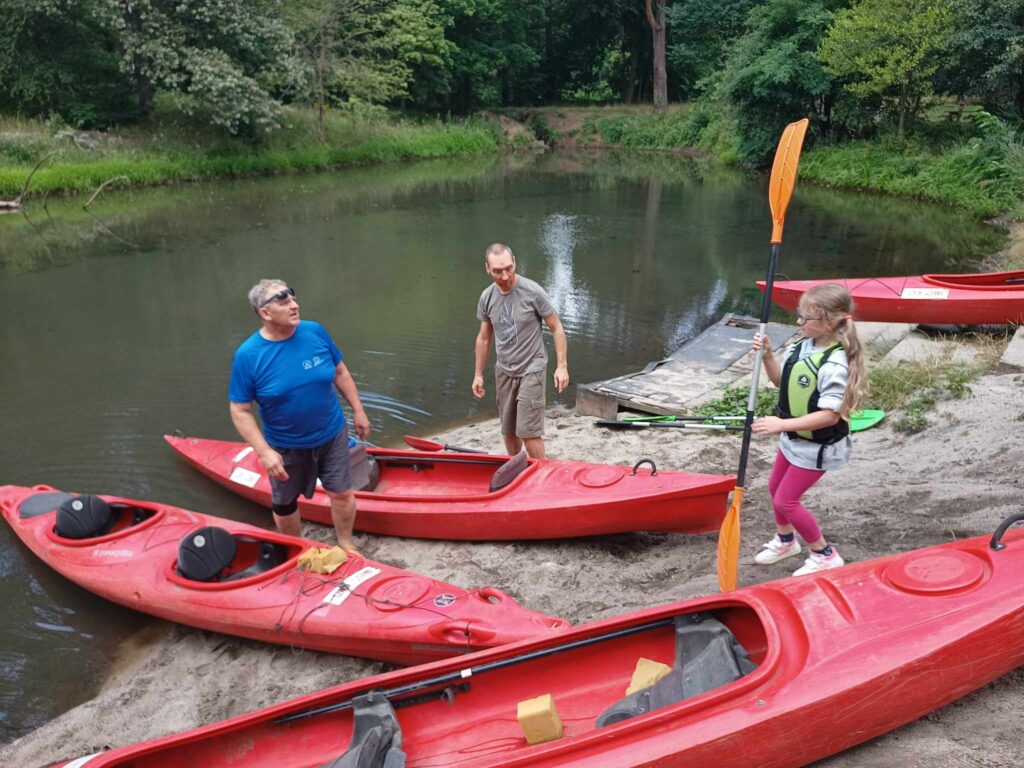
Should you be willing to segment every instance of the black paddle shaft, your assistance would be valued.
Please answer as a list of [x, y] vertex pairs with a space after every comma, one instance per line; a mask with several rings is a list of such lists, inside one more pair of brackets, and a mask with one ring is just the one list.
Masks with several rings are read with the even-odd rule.
[[[751, 389], [746, 416], [743, 428], [743, 438], [737, 474], [737, 487], [745, 487], [745, 475], [752, 432], [752, 423], [754, 418], [757, 399], [757, 388], [761, 365], [761, 360], [764, 354], [763, 339], [762, 346], [755, 364], [751, 385]], [[780, 247], [779, 243], [772, 243], [760, 319], [762, 336], [766, 335], [766, 328], [770, 312], [775, 274], [777, 266]]]
[[[657, 628], [674, 625], [674, 616], [648, 623], [616, 630], [600, 635], [552, 647], [545, 648], [509, 658], [487, 663], [400, 686], [390, 690], [383, 691], [383, 695], [388, 699], [449, 683], [468, 680], [474, 675], [537, 659], [606, 641], [620, 638]], [[277, 718], [273, 723], [280, 724], [352, 708], [354, 704], [353, 699]]]

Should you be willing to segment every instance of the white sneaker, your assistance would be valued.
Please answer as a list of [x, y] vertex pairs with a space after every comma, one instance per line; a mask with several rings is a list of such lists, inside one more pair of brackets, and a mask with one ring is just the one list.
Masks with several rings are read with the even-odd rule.
[[833, 546], [831, 555], [827, 556], [811, 551], [803, 566], [794, 572], [793, 576], [799, 576], [831, 569], [842, 567], [845, 562]]
[[755, 555], [754, 561], [759, 564], [773, 564], [788, 557], [796, 555], [801, 552], [801, 547], [795, 536], [790, 542], [783, 542], [777, 534], [773, 539], [763, 545], [763, 549]]

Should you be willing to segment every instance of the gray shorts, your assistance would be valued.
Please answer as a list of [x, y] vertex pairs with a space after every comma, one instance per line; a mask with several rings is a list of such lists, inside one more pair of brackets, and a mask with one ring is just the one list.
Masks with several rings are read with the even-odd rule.
[[544, 433], [544, 419], [546, 374], [545, 370], [525, 374], [520, 377], [510, 376], [496, 369], [495, 374], [496, 396], [503, 435], [512, 435], [522, 438], [542, 437]]
[[315, 492], [317, 478], [321, 480], [324, 490], [331, 492], [342, 492], [352, 487], [348, 440], [348, 430], [347, 425], [334, 439], [320, 446], [304, 449], [274, 448], [282, 457], [288, 480], [269, 478], [272, 489], [272, 501], [274, 505], [290, 505], [301, 495], [311, 499]]

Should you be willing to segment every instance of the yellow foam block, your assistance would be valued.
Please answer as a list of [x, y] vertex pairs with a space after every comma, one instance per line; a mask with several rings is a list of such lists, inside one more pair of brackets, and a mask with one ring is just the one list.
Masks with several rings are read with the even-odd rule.
[[535, 698], [519, 702], [517, 706], [517, 716], [527, 741], [531, 745], [537, 744], [560, 738], [563, 734], [563, 724], [555, 706], [554, 700], [549, 693]]
[[313, 572], [330, 574], [348, 559], [347, 554], [339, 547], [335, 546], [329, 549], [316, 547], [310, 548], [301, 554], [297, 563], [299, 569]]
[[672, 668], [665, 664], [642, 657], [638, 660], [629, 685], [625, 692], [627, 696], [641, 689], [649, 687], [668, 674]]

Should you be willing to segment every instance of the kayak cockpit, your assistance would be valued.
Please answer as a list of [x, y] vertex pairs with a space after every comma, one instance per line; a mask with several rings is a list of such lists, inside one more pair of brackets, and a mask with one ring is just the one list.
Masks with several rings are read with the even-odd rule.
[[53, 528], [48, 532], [53, 540], [69, 546], [92, 544], [118, 538], [136, 530], [154, 523], [164, 515], [159, 508], [123, 501], [110, 501], [94, 495], [75, 495], [59, 492], [36, 494], [25, 499], [19, 507], [19, 515], [23, 518], [36, 517], [55, 512]]
[[969, 274], [926, 274], [921, 277], [927, 283], [941, 286], [974, 290], [1018, 290], [1024, 292], [1024, 271], [1007, 271]]
[[407, 500], [428, 499], [440, 501], [448, 499], [488, 498], [501, 493], [528, 476], [536, 469], [537, 463], [522, 453], [510, 458], [467, 458], [416, 454], [375, 452], [373, 456], [379, 472], [373, 488], [358, 492], [362, 496], [374, 498]]
[[301, 544], [234, 534], [219, 526], [207, 526], [186, 534], [180, 542], [177, 559], [170, 575], [178, 583], [195, 588], [215, 588], [227, 586], [237, 586], [295, 565], [296, 560], [305, 547]]
[[[729, 707], [762, 682], [776, 664], [768, 640], [777, 634], [759, 603], [731, 597], [704, 601], [681, 614], [668, 610], [649, 613], [628, 623], [611, 622], [584, 632], [574, 631], [507, 652], [495, 651], [471, 667], [465, 661], [395, 678], [391, 687], [371, 689], [353, 685], [280, 706], [227, 727], [197, 734], [173, 743], [134, 766], [217, 765], [229, 759], [240, 764], [295, 766], [341, 766], [367, 749], [365, 734], [373, 728], [379, 748], [400, 749], [409, 767], [487, 768], [521, 758], [526, 765], [532, 753], [545, 764], [557, 764], [561, 749], [569, 755], [593, 745], [622, 745], [623, 734], [650, 729], [664, 733], [676, 718], [694, 719]], [[660, 681], [627, 695], [641, 658], [670, 667], [654, 710], [640, 711], [644, 703], [628, 716], [599, 722], [608, 710], [638, 701], [646, 692], [648, 705]], [[530, 744], [520, 717], [520, 704], [549, 695], [560, 727], [547, 742]], [[710, 660], [709, 656], [734, 656], [731, 671]], [[692, 688], [684, 678], [694, 673], [704, 681]]]

